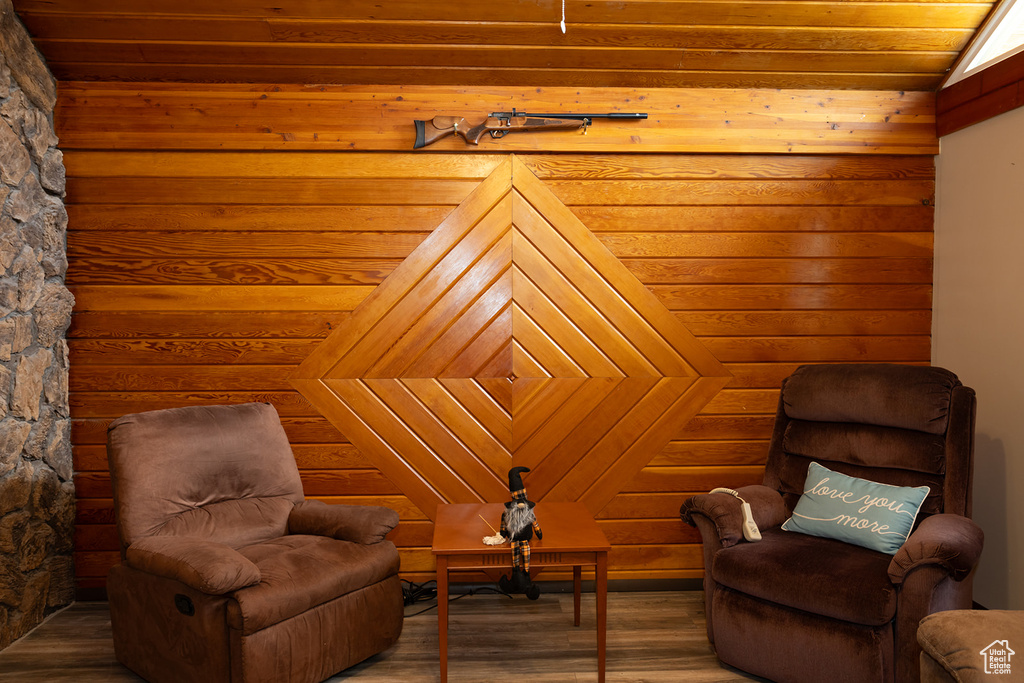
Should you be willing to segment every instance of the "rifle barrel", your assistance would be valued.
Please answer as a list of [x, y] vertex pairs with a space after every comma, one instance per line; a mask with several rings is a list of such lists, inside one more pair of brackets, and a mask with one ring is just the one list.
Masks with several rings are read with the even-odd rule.
[[513, 110], [512, 112], [495, 112], [491, 114], [492, 117], [497, 116], [531, 117], [544, 118], [577, 119], [593, 119], [597, 118], [612, 119], [648, 119], [648, 113], [632, 113], [616, 112], [596, 114], [554, 113], [530, 113]]

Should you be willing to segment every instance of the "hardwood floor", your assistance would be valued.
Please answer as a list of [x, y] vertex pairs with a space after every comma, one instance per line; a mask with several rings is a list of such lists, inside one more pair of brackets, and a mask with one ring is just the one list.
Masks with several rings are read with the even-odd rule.
[[[544, 594], [535, 602], [483, 592], [454, 597], [450, 612], [449, 680], [458, 683], [527, 679], [539, 683], [594, 683], [597, 677], [593, 594], [584, 594], [581, 627], [572, 626], [572, 593]], [[609, 592], [607, 675], [608, 683], [723, 683], [764, 680], [719, 664], [706, 640], [702, 593], [698, 591]], [[0, 653], [0, 680], [22, 683], [54, 683], [73, 680], [80, 683], [136, 683], [143, 680], [115, 662], [107, 606], [105, 602], [82, 602], [73, 604]], [[427, 601], [408, 606], [403, 633], [398, 643], [387, 651], [329, 679], [331, 683], [350, 681], [381, 683], [431, 683], [438, 680], [437, 614]]]

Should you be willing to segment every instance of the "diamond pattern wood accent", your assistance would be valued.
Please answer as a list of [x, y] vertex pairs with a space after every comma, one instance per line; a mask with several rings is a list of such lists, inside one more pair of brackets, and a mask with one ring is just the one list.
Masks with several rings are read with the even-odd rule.
[[293, 372], [291, 383], [417, 505], [432, 519], [440, 502], [502, 502], [508, 498], [506, 472], [513, 464], [531, 467], [527, 485], [532, 499], [581, 501], [595, 514], [732, 378], [726, 370], [521, 162], [512, 156], [498, 168]]

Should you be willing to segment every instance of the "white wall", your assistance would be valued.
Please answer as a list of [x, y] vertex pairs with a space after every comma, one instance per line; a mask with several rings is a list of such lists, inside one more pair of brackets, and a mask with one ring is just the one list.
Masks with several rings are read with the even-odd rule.
[[986, 531], [985, 547], [975, 583], [975, 601], [991, 609], [1024, 609], [1024, 107], [941, 138], [937, 167], [932, 363], [950, 369], [978, 393], [978, 406], [973, 517]]

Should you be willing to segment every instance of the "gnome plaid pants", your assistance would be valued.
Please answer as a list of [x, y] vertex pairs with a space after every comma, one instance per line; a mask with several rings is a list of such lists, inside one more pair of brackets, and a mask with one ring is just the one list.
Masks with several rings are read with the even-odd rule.
[[530, 545], [528, 541], [511, 541], [512, 557], [512, 564], [514, 568], [521, 567], [525, 571], [529, 571], [530, 563]]

